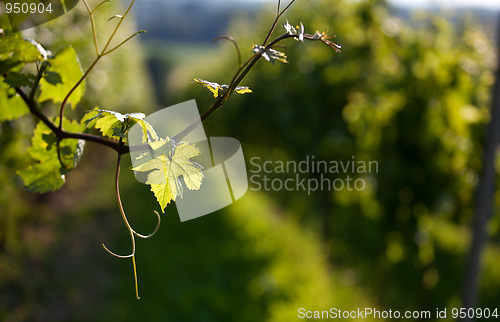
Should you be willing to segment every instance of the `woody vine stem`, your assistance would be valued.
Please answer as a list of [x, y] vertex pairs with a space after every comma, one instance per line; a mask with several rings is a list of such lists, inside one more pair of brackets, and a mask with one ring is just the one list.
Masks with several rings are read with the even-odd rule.
[[[135, 1], [132, 0], [123, 15], [115, 15], [108, 20], [118, 19], [118, 23], [102, 48], [99, 46], [94, 15], [99, 8], [110, 0], [105, 0], [99, 3], [92, 9], [86, 0], [82, 0], [89, 15], [96, 57], [80, 78], [71, 88], [63, 99], [59, 109], [59, 119], [57, 124], [44, 114], [35, 98], [36, 91], [47, 67], [46, 61], [37, 66], [37, 74], [31, 90], [28, 95], [21, 87], [14, 87], [17, 93], [28, 107], [31, 114], [39, 119], [55, 134], [57, 141], [57, 151], [59, 162], [63, 168], [67, 168], [63, 163], [60, 154], [60, 142], [65, 139], [78, 139], [96, 143], [106, 146], [117, 152], [117, 160], [115, 180], [115, 189], [118, 206], [123, 221], [130, 235], [132, 247], [131, 253], [127, 255], [120, 255], [111, 251], [103, 244], [104, 249], [112, 255], [119, 258], [132, 258], [136, 296], [139, 300], [137, 270], [135, 256], [136, 245], [135, 237], [146, 239], [152, 237], [158, 230], [161, 220], [159, 213], [155, 211], [158, 221], [154, 231], [148, 235], [139, 234], [132, 228], [125, 213], [120, 195], [119, 182], [121, 158], [125, 154], [130, 153], [130, 148], [121, 138], [118, 140], [88, 133], [76, 133], [63, 130], [63, 119], [66, 105], [74, 92], [84, 81], [94, 69], [101, 59], [121, 47], [136, 35], [147, 31], [139, 30], [111, 48], [111, 44], [124, 20], [128, 15]], [[300, 27], [294, 28], [287, 21], [284, 26], [287, 32], [270, 41], [271, 36], [277, 25], [279, 20], [295, 1], [291, 1], [285, 8], [281, 9], [281, 0], [278, 0], [276, 14], [272, 24], [262, 44], [253, 46], [253, 54], [246, 62], [242, 63], [240, 50], [238, 44], [234, 38], [229, 36], [220, 36], [213, 40], [226, 39], [233, 43], [238, 56], [238, 68], [229, 85], [222, 85], [211, 83], [221, 87], [215, 89], [217, 94], [215, 102], [193, 123], [171, 138], [175, 142], [179, 142], [199, 124], [200, 120], [204, 122], [228, 100], [231, 94], [238, 91], [238, 86], [255, 65], [259, 59], [263, 57], [274, 64], [276, 61], [287, 62], [285, 54], [274, 49], [279, 42], [289, 38], [302, 41], [307, 40], [314, 40], [322, 42], [339, 53], [341, 47], [330, 41], [326, 31], [321, 33], [317, 31], [313, 34], [304, 34], [304, 27], [301, 22]], [[122, 125], [121, 133], [126, 133], [129, 125]], [[134, 149], [141, 149], [148, 146], [134, 146]], [[218, 92], [224, 87], [224, 91]]]

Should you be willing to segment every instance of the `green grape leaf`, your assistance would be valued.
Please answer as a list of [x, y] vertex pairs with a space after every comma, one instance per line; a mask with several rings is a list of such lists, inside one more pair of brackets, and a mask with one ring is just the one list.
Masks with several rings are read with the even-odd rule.
[[[43, 122], [39, 122], [36, 127], [32, 139], [32, 146], [28, 148], [28, 152], [32, 158], [44, 163], [51, 162], [56, 166], [61, 166], [57, 156], [57, 146], [56, 148], [57, 139], [55, 135]], [[83, 152], [83, 148], [85, 141], [73, 139], [63, 139], [60, 143], [61, 156], [62, 160], [67, 167], [74, 168], [80, 157]], [[73, 132], [80, 132], [81, 126], [78, 122], [69, 120], [65, 118], [63, 120], [63, 127], [66, 131]], [[54, 121], [58, 124], [58, 118]]]
[[252, 93], [252, 91], [249, 87], [245, 86], [237, 86], [234, 91], [235, 93], [240, 94]]
[[6, 121], [15, 119], [29, 113], [29, 109], [28, 108], [20, 96], [16, 93], [14, 89], [9, 87], [3, 80], [4, 80], [3, 76], [0, 76], [0, 121]]
[[38, 164], [31, 166], [26, 169], [17, 171], [17, 173], [22, 179], [26, 189], [30, 191], [40, 193], [44, 193], [57, 190], [63, 186], [65, 182], [65, 176], [59, 169], [46, 166], [39, 162]]
[[[229, 89], [229, 85], [224, 84], [220, 84], [197, 78], [193, 78], [195, 82], [201, 84], [211, 92], [212, 92], [215, 98], [224, 94], [225, 90]], [[252, 93], [252, 90], [247, 86], [237, 86], [234, 91], [234, 93], [241, 94]]]
[[127, 132], [133, 124], [138, 123], [143, 131], [143, 142], [147, 142], [158, 139], [157, 135], [152, 126], [148, 122], [144, 120], [146, 114], [138, 113], [122, 114], [118, 112], [107, 110], [103, 110], [96, 107], [92, 110], [86, 113], [82, 121], [88, 127], [94, 127], [100, 130], [103, 135], [115, 139], [124, 139]]
[[81, 123], [84, 129], [84, 132], [89, 132], [93, 129], [95, 128], [96, 124], [98, 118], [102, 116], [102, 114], [96, 106], [94, 109], [86, 111], [82, 119], [81, 118]]
[[[55, 57], [48, 60], [49, 64], [50, 64], [44, 76], [40, 81], [40, 85], [41, 93], [38, 99], [41, 102], [51, 100], [55, 103], [62, 103], [64, 99], [69, 92], [83, 76], [83, 71], [81, 67], [75, 50], [71, 47], [66, 47], [58, 52]], [[85, 82], [83, 81], [74, 91], [67, 101], [74, 108], [78, 102], [82, 99], [85, 89]]]
[[115, 131], [114, 132], [115, 128], [119, 128], [121, 130], [122, 125], [125, 119], [122, 114], [116, 112], [100, 110], [101, 116], [97, 120], [95, 127], [98, 129], [100, 129], [103, 135], [114, 138], [119, 138], [114, 135]]
[[122, 139], [125, 139], [125, 135], [124, 131], [121, 128], [115, 127], [113, 129], [113, 137], [118, 137]]
[[253, 47], [252, 52], [257, 54], [261, 53], [262, 57], [273, 64], [274, 65], [276, 61], [279, 61], [284, 63], [288, 63], [286, 54], [285, 54], [274, 49], [270, 48], [266, 50], [264, 46], [257, 45], [253, 45]]
[[23, 39], [18, 35], [13, 36], [7, 36], [0, 39], [0, 74], [4, 74], [13, 68], [21, 64], [29, 63], [47, 59], [47, 53], [40, 44], [32, 40], [27, 40]]
[[134, 171], [144, 172], [148, 172], [146, 183], [151, 186], [151, 190], [154, 194], [163, 212], [166, 207], [172, 200], [175, 201], [178, 196], [183, 197], [183, 187], [179, 178], [182, 175], [185, 186], [191, 190], [199, 190], [204, 176], [202, 171], [203, 167], [190, 159], [199, 155], [200, 151], [195, 145], [184, 142], [176, 143], [168, 137], [165, 140], [161, 139], [148, 143], [151, 152], [144, 153], [137, 157], [136, 160], [144, 159], [145, 162], [133, 168]]
[[222, 94], [223, 89], [221, 85], [217, 83], [208, 81], [202, 79], [196, 78], [194, 78], [194, 81], [200, 84], [201, 84], [211, 92], [213, 93], [214, 97], [218, 97], [220, 93], [218, 92], [221, 92]]
[[[59, 142], [59, 157], [57, 149], [57, 137], [43, 122], [39, 122], [36, 127], [32, 139], [32, 145], [27, 149], [30, 156], [39, 162], [25, 169], [16, 172], [22, 179], [26, 188], [31, 191], [41, 193], [57, 190], [64, 184], [65, 180], [64, 176], [76, 166], [80, 159], [83, 153], [85, 141], [73, 139], [64, 139]], [[68, 131], [77, 132], [81, 131], [81, 126], [78, 122], [63, 119], [63, 128]], [[56, 118], [55, 123], [59, 122]]]

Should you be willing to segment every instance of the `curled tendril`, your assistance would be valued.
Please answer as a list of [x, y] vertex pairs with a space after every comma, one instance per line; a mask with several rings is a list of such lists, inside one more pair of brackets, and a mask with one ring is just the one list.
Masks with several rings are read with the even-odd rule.
[[161, 219], [160, 214], [156, 211], [153, 212], [156, 214], [158, 221], [156, 226], [154, 230], [148, 235], [144, 235], [140, 234], [133, 230], [132, 231], [134, 235], [138, 237], [143, 239], [147, 239], [152, 237], [155, 235], [159, 228], [161, 223]]
[[115, 257], [124, 259], [126, 258], [130, 258], [134, 256], [135, 250], [134, 248], [134, 252], [128, 255], [121, 255], [117, 254], [112, 251], [108, 249], [104, 243], [102, 243], [103, 248], [110, 254]]
[[213, 39], [213, 41], [217, 41], [221, 39], [223, 39], [231, 41], [234, 45], [237, 53], [239, 65], [240, 70], [241, 69], [243, 65], [242, 64], [241, 53], [237, 42], [232, 36], [222, 35], [223, 36], [219, 36]]
[[91, 11], [92, 14], [101, 6], [106, 3], [108, 3], [112, 1], [110, 0], [105, 0], [101, 2]]
[[[136, 263], [135, 258], [136, 246], [135, 237], [146, 239], [151, 237], [155, 235], [158, 230], [161, 223], [161, 218], [158, 212], [154, 211], [157, 217], [158, 221], [154, 231], [147, 235], [140, 234], [135, 231], [131, 226], [128, 220], [125, 212], [123, 206], [120, 195], [119, 185], [119, 181], [121, 158], [121, 154], [118, 154], [115, 181], [115, 188], [117, 200], [121, 216], [130, 235], [132, 246], [132, 250], [130, 254], [126, 255], [120, 255], [112, 251], [103, 243], [102, 246], [107, 252], [115, 257], [123, 259], [131, 258], [132, 259], [134, 274], [134, 278], [136, 294], [137, 299], [140, 299], [138, 288], [138, 283]], [[124, 143], [120, 139], [119, 144], [121, 145]]]

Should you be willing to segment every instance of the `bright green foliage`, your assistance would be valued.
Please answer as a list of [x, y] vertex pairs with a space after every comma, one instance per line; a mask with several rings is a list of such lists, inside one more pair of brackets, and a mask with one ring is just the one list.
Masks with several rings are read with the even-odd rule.
[[26, 169], [18, 171], [17, 173], [22, 179], [26, 188], [30, 191], [40, 193], [44, 193], [57, 190], [63, 186], [65, 182], [65, 176], [61, 169], [57, 169], [52, 167], [49, 167], [41, 163], [39, 163]]
[[[44, 202], [38, 202], [39, 198], [17, 188], [21, 181], [16, 174], [16, 170], [27, 167], [31, 158], [26, 155], [26, 134], [24, 130], [33, 127], [31, 123], [39, 121], [33, 115], [14, 122], [2, 122], [29, 113], [26, 105], [10, 85], [21, 80], [11, 76], [15, 73], [33, 74], [43, 66], [40, 62], [47, 62], [41, 52], [31, 59], [25, 57], [36, 45], [22, 39], [21, 35], [12, 38], [4, 27], [6, 38], [0, 37], [2, 51], [6, 48], [5, 41], [16, 37], [24, 47], [13, 55], [0, 53], [0, 69], [8, 72], [9, 83], [5, 83], [0, 72], [0, 175], [0, 277], [1, 292], [0, 320], [34, 319], [41, 314], [51, 321], [52, 312], [60, 311], [48, 309], [43, 312], [34, 308], [61, 306], [69, 308], [70, 315], [81, 315], [81, 310], [75, 307], [87, 301], [77, 294], [77, 299], [65, 291], [81, 293], [82, 276], [62, 264], [51, 265], [58, 261], [69, 262], [72, 254], [82, 254], [87, 252], [68, 252], [71, 243], [80, 239], [72, 233], [78, 234], [84, 231], [94, 234], [94, 229], [83, 228], [90, 212], [80, 212], [77, 204], [86, 198], [92, 189], [77, 189], [77, 199], [70, 199], [75, 184], [85, 184], [95, 174], [101, 183], [112, 182], [114, 173], [105, 165], [114, 154], [99, 154], [99, 150], [87, 151], [91, 160], [93, 154], [99, 161], [91, 167], [83, 167], [73, 175], [72, 186], [57, 193], [72, 204], [70, 211], [60, 199], [44, 198]], [[118, 106], [122, 113], [138, 110], [147, 114], [151, 112], [153, 104], [149, 81], [146, 77], [140, 45], [133, 38], [127, 45], [129, 49], [113, 51], [110, 59], [102, 59], [98, 66], [99, 72], [90, 74], [86, 84], [85, 104], [89, 107], [98, 106]], [[68, 44], [74, 46], [80, 57], [82, 66], [87, 67], [92, 64], [95, 54], [88, 14], [82, 2], [68, 14], [29, 30], [30, 37], [41, 40], [46, 48], [56, 49], [54, 53]], [[97, 28], [103, 27], [105, 34], [111, 28], [110, 24], [105, 25], [107, 18], [122, 9], [122, 1], [103, 4], [95, 15]], [[91, 204], [106, 206], [113, 204], [109, 211], [117, 212], [113, 189], [104, 188], [98, 191]], [[34, 166], [22, 172], [33, 181], [31, 187], [37, 190], [49, 190], [39, 185], [34, 176], [54, 171], [58, 174], [51, 177], [61, 181], [61, 169], [51, 170]], [[116, 35], [116, 40], [125, 39], [137, 28], [132, 20], [124, 20]], [[49, 68], [43, 75], [43, 80], [53, 85], [65, 82], [61, 75]], [[74, 277], [64, 285], [58, 283], [64, 279], [56, 278], [61, 272], [46, 272], [46, 267], [64, 267], [62, 271]], [[49, 101], [39, 105], [40, 111], [47, 115], [56, 115], [58, 106]], [[99, 257], [103, 251], [95, 247], [102, 237], [93, 235], [91, 245], [79, 245], [78, 249], [93, 249]], [[84, 274], [89, 274], [93, 259], [88, 258], [83, 261], [73, 262]], [[63, 131], [82, 132], [81, 128], [74, 128], [64, 122]], [[50, 183], [50, 175], [43, 179], [50, 189], [61, 182]], [[21, 88], [28, 98], [32, 95], [30, 86]], [[0, 10], [0, 26], [9, 18]], [[80, 117], [81, 111], [70, 112], [67, 107], [65, 114]], [[92, 299], [98, 299], [102, 293], [93, 291]], [[68, 139], [61, 141], [62, 148], [68, 142], [77, 142]], [[103, 276], [101, 268], [92, 276]], [[54, 155], [53, 151], [56, 146], [52, 143], [49, 154]], [[70, 156], [63, 164], [72, 164]], [[44, 228], [40, 230], [32, 231], [35, 226]], [[78, 223], [68, 223], [77, 217]], [[56, 293], [62, 296], [55, 298], [51, 295]], [[101, 300], [96, 300], [97, 306], [102, 305]], [[39, 101], [37, 91], [34, 100]], [[134, 186], [145, 188], [135, 182]], [[15, 56], [23, 59], [11, 60]], [[68, 234], [68, 229], [76, 229]], [[57, 253], [64, 248], [64, 253]], [[48, 219], [52, 224], [46, 225]], [[88, 2], [91, 6], [97, 3]]]
[[[33, 192], [43, 193], [59, 189], [65, 183], [65, 175], [77, 165], [83, 152], [85, 142], [81, 140], [71, 139], [62, 140], [58, 143], [57, 137], [44, 123], [39, 122], [35, 129], [32, 141], [32, 146], [27, 150], [31, 157], [40, 162], [30, 166], [26, 169], [17, 171], [17, 173], [22, 179], [27, 189]], [[81, 129], [81, 125], [77, 122], [64, 119], [63, 124], [64, 128], [69, 131], [77, 132]], [[58, 154], [58, 146], [59, 144], [59, 157]]]
[[[182, 321], [193, 322], [204, 321], [270, 322], [327, 321], [320, 319], [297, 319], [297, 310], [301, 307], [316, 309], [335, 307], [345, 310], [355, 307], [377, 307], [377, 303], [366, 300], [368, 290], [355, 286], [345, 286], [341, 277], [342, 272], [328, 265], [321, 240], [296, 220], [291, 220], [292, 213], [282, 211], [279, 205], [265, 193], [250, 191], [237, 202], [221, 211], [196, 220], [181, 223], [168, 208], [162, 219], [162, 226], [154, 240], [147, 244], [147, 251], [142, 252], [140, 258], [142, 268], [140, 280], [145, 295], [140, 302], [129, 296], [130, 285], [122, 282], [129, 277], [130, 270], [126, 267], [112, 268], [110, 275], [118, 281], [101, 305], [83, 311], [82, 320], [94, 309], [103, 309], [101, 314], [94, 313], [100, 320], [133, 321]], [[140, 214], [145, 207], [152, 207], [155, 200], [150, 200], [148, 192], [133, 183], [123, 189], [123, 195], [129, 202], [129, 210]], [[102, 267], [91, 267], [98, 272]], [[162, 310], [156, 310], [157, 306], [162, 304]], [[344, 319], [351, 322], [357, 319]], [[122, 240], [124, 247], [127, 241]]]
[[[55, 103], [62, 103], [64, 99], [69, 92], [84, 75], [74, 48], [70, 46], [58, 52], [54, 58], [47, 59], [50, 64], [40, 82], [41, 93], [38, 99], [41, 102], [51, 100]], [[85, 82], [82, 82], [73, 92], [67, 101], [72, 105], [73, 109], [81, 99], [85, 91]]]
[[4, 38], [0, 38], [0, 121], [11, 120], [19, 117], [29, 112], [29, 110], [16, 92], [12, 87], [30, 86], [33, 84], [34, 76], [29, 74], [21, 74], [20, 72], [24, 64], [40, 61], [45, 59], [47, 54], [45, 50], [37, 43], [33, 41], [21, 39], [17, 34], [16, 36], [7, 36]]
[[23, 101], [15, 91], [14, 89], [8, 87], [8, 85], [4, 83], [4, 77], [0, 76], [0, 121], [5, 121], [12, 120], [30, 112], [28, 108]]
[[136, 123], [139, 124], [143, 132], [143, 142], [147, 142], [158, 139], [156, 132], [148, 122], [144, 120], [146, 114], [142, 113], [138, 113], [122, 114], [116, 111], [102, 110], [97, 107], [87, 113], [81, 122], [85, 123], [89, 127], [94, 127], [100, 130], [103, 135], [115, 139], [125, 139], [126, 132]]
[[21, 64], [35, 62], [46, 58], [46, 52], [37, 42], [22, 39], [18, 34], [14, 36], [8, 36], [0, 39], [0, 74], [4, 74], [13, 68], [18, 66]]
[[182, 176], [186, 187], [191, 190], [199, 190], [203, 178], [202, 167], [189, 159], [197, 156], [201, 153], [195, 145], [184, 142], [177, 144], [167, 137], [166, 140], [161, 139], [149, 143], [152, 153], [145, 153], [139, 156], [137, 160], [144, 159], [148, 161], [132, 169], [136, 171], [146, 172], [150, 171], [147, 178], [146, 184], [151, 185], [151, 190], [155, 195], [161, 207], [162, 211], [173, 200], [174, 202], [179, 195], [182, 199], [183, 193], [183, 187], [178, 177]]

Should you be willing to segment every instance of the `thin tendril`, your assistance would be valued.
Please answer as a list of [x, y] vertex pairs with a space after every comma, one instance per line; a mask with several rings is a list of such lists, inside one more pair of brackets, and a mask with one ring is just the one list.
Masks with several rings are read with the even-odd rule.
[[[123, 220], [130, 234], [132, 245], [132, 251], [130, 255], [132, 259], [134, 273], [134, 277], [136, 296], [138, 300], [140, 298], [138, 288], [138, 280], [136, 271], [135, 251], [136, 249], [134, 232], [129, 223], [124, 210], [121, 199], [120, 195], [119, 184], [119, 179], [121, 160], [121, 154], [118, 154], [116, 171], [115, 184], [116, 195], [119, 208]], [[122, 145], [122, 141], [120, 138], [119, 144]]]
[[143, 30], [139, 30], [141, 31], [138, 31], [127, 38], [119, 44], [113, 48], [107, 51], [102, 53], [102, 56], [104, 56], [114, 51], [120, 47], [131, 39], [137, 35], [142, 33], [146, 33], [148, 31]]
[[216, 41], [221, 39], [225, 39], [230, 41], [234, 44], [238, 57], [239, 67], [240, 69], [243, 68], [241, 56], [241, 53], [237, 42], [233, 37], [225, 35], [221, 35], [223, 36], [219, 36], [213, 39], [213, 41]]
[[123, 21], [126, 17], [130, 11], [135, 1], [136, 0], [132, 0], [126, 11], [120, 19], [114, 30], [108, 40], [102, 51], [102, 53], [106, 52], [106, 50], [110, 44], [116, 33], [121, 25]]
[[111, 2], [111, 0], [105, 0], [103, 1], [96, 6], [92, 11], [93, 14], [101, 5], [102, 5], [106, 3]]
[[87, 77], [101, 58], [105, 55], [116, 49], [122, 45], [137, 34], [142, 32], [136, 33], [129, 37], [124, 41], [114, 48], [109, 51], [107, 49], [116, 34], [122, 23], [130, 11], [135, 1], [136, 0], [132, 0], [126, 11], [120, 19], [118, 23], [113, 31], [104, 47], [100, 53], [97, 46], [97, 36], [95, 30], [95, 25], [93, 17], [93, 12], [96, 10], [91, 11], [89, 5], [84, 1], [90, 16], [93, 32], [94, 40], [94, 44], [96, 47], [96, 52], [97, 56], [94, 61], [84, 74], [70, 90], [65, 97], [61, 104], [59, 115], [60, 117], [59, 130], [62, 130], [62, 120], [64, 113], [65, 107], [70, 97], [73, 93]]
[[[118, 154], [116, 169], [115, 180], [115, 189], [117, 201], [122, 219], [126, 227], [129, 232], [132, 246], [132, 250], [130, 254], [126, 255], [120, 255], [113, 252], [106, 247], [104, 243], [102, 245], [105, 250], [110, 254], [118, 258], [132, 258], [133, 269], [134, 273], [134, 281], [137, 299], [140, 299], [138, 287], [138, 282], [136, 262], [135, 258], [136, 246], [135, 237], [146, 239], [151, 237], [155, 235], [159, 228], [161, 222], [161, 218], [158, 212], [154, 211], [157, 217], [158, 221], [156, 226], [152, 233], [148, 235], [143, 235], [136, 232], [131, 226], [127, 218], [121, 199], [119, 185], [119, 180], [121, 164], [121, 158], [122, 154]], [[120, 139], [119, 143], [120, 147], [123, 143], [122, 139]]]
[[296, 0], [292, 0], [280, 13], [280, 5], [281, 1], [279, 0], [278, 1], [277, 10], [275, 19], [262, 45], [262, 46], [266, 46], [266, 44], [275, 28], [279, 19], [289, 8], [295, 1]]
[[279, 17], [284, 14], [284, 12], [288, 10], [291, 5], [296, 1], [294, 0], [292, 0], [281, 12], [280, 14], [279, 12]]
[[126, 258], [130, 258], [134, 256], [134, 254], [124, 255], [119, 255], [115, 253], [108, 249], [104, 243], [102, 243], [103, 248], [109, 253], [113, 256], [115, 256], [115, 257], [124, 259]]
[[161, 218], [159, 213], [156, 211], [153, 212], [156, 214], [158, 221], [156, 226], [154, 230], [148, 235], [144, 235], [140, 234], [133, 230], [134, 235], [140, 238], [146, 239], [154, 236], [158, 230], [160, 226], [161, 222]]
[[93, 14], [98, 7], [105, 2], [101, 2], [94, 10], [91, 10], [86, 0], [83, 0], [84, 4], [85, 5], [90, 17], [92, 32], [93, 36], [94, 46], [96, 51], [96, 55], [99, 56], [99, 50], [97, 37], [95, 25], [95, 21], [93, 15]]

